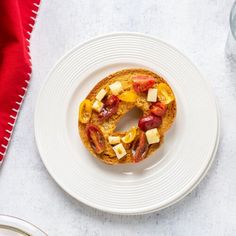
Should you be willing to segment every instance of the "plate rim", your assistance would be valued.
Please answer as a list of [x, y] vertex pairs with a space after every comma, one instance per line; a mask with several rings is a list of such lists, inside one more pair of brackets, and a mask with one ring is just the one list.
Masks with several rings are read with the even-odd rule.
[[[212, 164], [215, 158], [217, 152], [220, 139], [220, 115], [218, 103], [213, 91], [210, 85], [196, 65], [184, 54], [174, 46], [166, 42], [158, 37], [148, 34], [137, 32], [132, 32], [121, 31], [99, 35], [83, 41], [64, 53], [55, 63], [46, 75], [46, 79], [43, 81], [37, 97], [34, 112], [34, 136], [37, 148], [41, 159], [47, 171], [52, 178], [63, 191], [81, 203], [85, 204], [85, 205], [102, 211], [107, 213], [123, 215], [141, 215], [159, 211], [172, 205], [178, 202], [194, 190], [203, 179], [206, 175]], [[49, 170], [42, 156], [42, 155], [36, 129], [37, 109], [39, 107], [40, 99], [44, 89], [46, 86], [50, 76], [59, 64], [69, 55], [75, 51], [83, 46], [92, 42], [110, 36], [139, 36], [157, 41], [171, 48], [175, 51], [181, 55], [188, 61], [189, 61], [196, 71], [198, 72], [202, 79], [201, 83], [202, 82], [206, 88], [209, 94], [212, 98], [216, 109], [217, 117], [217, 135], [214, 150], [212, 150], [211, 157], [205, 169], [196, 181], [192, 183], [192, 186], [190, 187], [183, 193], [180, 196], [166, 204], [160, 207], [147, 210], [142, 209], [144, 208], [136, 208], [134, 212], [134, 210], [130, 211], [130, 209], [126, 210], [122, 209], [123, 210], [113, 208], [103, 207], [100, 206], [84, 199], [79, 198], [71, 191], [61, 185]]]
[[[44, 235], [47, 236], [47, 234], [38, 227], [31, 223], [18, 217], [12, 216], [10, 215], [0, 214], [0, 228], [1, 230], [1, 226], [9, 226], [9, 227], [17, 229], [21, 231], [26, 234], [31, 234], [40, 233], [40, 235]], [[24, 229], [17, 228], [15, 227], [20, 227], [15, 225], [13, 224], [24, 224]], [[35, 232], [36, 229], [38, 231], [36, 232]], [[13, 219], [14, 222], [12, 222]], [[30, 231], [30, 232], [28, 231], [29, 229]], [[35, 231], [33, 232], [32, 230], [33, 230]]]

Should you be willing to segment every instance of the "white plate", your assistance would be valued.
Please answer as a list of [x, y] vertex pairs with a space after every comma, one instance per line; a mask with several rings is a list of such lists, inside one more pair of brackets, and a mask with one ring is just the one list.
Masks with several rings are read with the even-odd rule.
[[[75, 48], [62, 58], [52, 70], [39, 95], [35, 113], [35, 131], [36, 141], [43, 161], [50, 174], [63, 189], [75, 198], [88, 205], [104, 211], [122, 214], [142, 214], [162, 209], [176, 202], [192, 190], [200, 181], [206, 173], [213, 159], [217, 148], [219, 135], [218, 126], [219, 121], [215, 99], [198, 70], [184, 55], [171, 46], [155, 38], [146, 35], [131, 33], [117, 33], [103, 36], [93, 39]], [[166, 136], [165, 141], [160, 150], [156, 151], [153, 156], [138, 164], [130, 164], [115, 166], [106, 165], [92, 157], [82, 143], [78, 134], [77, 123], [77, 116], [78, 106], [95, 84], [107, 75], [121, 69], [139, 67], [149, 69], [163, 76], [174, 90], [177, 100], [177, 118], [174, 125]]]
[[47, 236], [45, 233], [35, 226], [25, 221], [15, 217], [4, 215], [0, 215], [0, 235], [3, 236], [3, 235], [6, 236]]

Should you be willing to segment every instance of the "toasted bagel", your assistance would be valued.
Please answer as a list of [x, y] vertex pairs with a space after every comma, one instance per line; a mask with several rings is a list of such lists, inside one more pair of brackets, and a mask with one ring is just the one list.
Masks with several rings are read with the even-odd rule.
[[[92, 111], [89, 123], [97, 126], [101, 131], [104, 137], [105, 142], [104, 145], [104, 151], [100, 153], [96, 152], [90, 142], [88, 135], [86, 131], [86, 123], [82, 123], [79, 119], [78, 125], [80, 136], [85, 146], [93, 156], [107, 164], [114, 165], [114, 164], [131, 163], [135, 162], [133, 153], [132, 148], [132, 143], [122, 143], [125, 149], [127, 154], [122, 158], [118, 159], [114, 151], [113, 146], [109, 143], [108, 138], [110, 136], [115, 136], [124, 137], [127, 132], [122, 132], [116, 131], [117, 125], [122, 117], [128, 112], [132, 109], [136, 107], [142, 110], [144, 116], [150, 114], [150, 106], [152, 103], [147, 101], [147, 93], [137, 93], [137, 100], [134, 102], [130, 102], [120, 101], [117, 112], [110, 117], [106, 120], [101, 120], [99, 116], [99, 112]], [[96, 99], [96, 97], [100, 90], [103, 89], [107, 91], [107, 95], [111, 94], [109, 85], [110, 85], [117, 81], [121, 82], [123, 91], [134, 91], [132, 83], [132, 78], [139, 75], [150, 76], [154, 78], [156, 85], [163, 83], [170, 87], [166, 81], [162, 77], [151, 71], [145, 69], [141, 69], [125, 69], [112, 74], [103, 79], [95, 85], [95, 86], [87, 96], [86, 99], [90, 100], [92, 104]], [[167, 105], [167, 109], [165, 114], [162, 118], [162, 122], [158, 129], [160, 136], [160, 142], [148, 145], [147, 153], [143, 159], [145, 159], [149, 157], [151, 153], [158, 149], [163, 141], [165, 132], [171, 127], [175, 119], [176, 115], [176, 101], [175, 96], [173, 100]], [[137, 138], [142, 131], [137, 126]], [[171, 90], [174, 95], [173, 91]]]

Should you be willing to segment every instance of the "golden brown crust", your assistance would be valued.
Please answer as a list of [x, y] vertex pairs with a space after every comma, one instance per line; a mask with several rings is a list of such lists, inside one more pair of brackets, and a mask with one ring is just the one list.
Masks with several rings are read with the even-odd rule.
[[[109, 135], [115, 135], [124, 136], [126, 132], [120, 132], [114, 131], [121, 118], [125, 114], [133, 108], [137, 107], [142, 110], [144, 115], [149, 114], [149, 107], [150, 103], [146, 101], [146, 94], [140, 94], [135, 104], [120, 101], [118, 112], [111, 117], [106, 121], [102, 122], [100, 121], [96, 112], [93, 112], [91, 118], [90, 122], [96, 125], [100, 128], [104, 135], [106, 141], [105, 146], [105, 151], [101, 154], [96, 154], [90, 145], [86, 134], [85, 129], [86, 125], [79, 122], [79, 132], [82, 140], [84, 144], [91, 154], [100, 160], [106, 163], [112, 165], [122, 163], [133, 163], [133, 157], [131, 149], [128, 143], [124, 145], [128, 154], [120, 160], [117, 159], [112, 147], [107, 140]], [[149, 75], [155, 78], [158, 83], [162, 82], [168, 84], [163, 78], [156, 74], [148, 70], [144, 69], [134, 68], [136, 69], [127, 69], [119, 71], [108, 76], [100, 81], [96, 85], [91, 91], [86, 98], [94, 102], [97, 94], [102, 88], [109, 91], [108, 86], [116, 81], [120, 81], [122, 85], [125, 90], [133, 90], [132, 86], [131, 79], [134, 75]], [[146, 158], [159, 147], [163, 141], [164, 134], [171, 126], [174, 121], [176, 114], [176, 100], [169, 104], [167, 110], [166, 114], [163, 119], [160, 128], [158, 128], [159, 132], [161, 135], [161, 142], [157, 144], [150, 145]]]

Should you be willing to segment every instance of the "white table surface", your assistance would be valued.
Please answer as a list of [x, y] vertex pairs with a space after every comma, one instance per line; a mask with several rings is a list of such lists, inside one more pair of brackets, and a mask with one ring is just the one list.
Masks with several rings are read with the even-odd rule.
[[[35, 29], [32, 35], [31, 46], [31, 51], [33, 63], [33, 73], [31, 83], [17, 123], [10, 147], [5, 162], [0, 171], [0, 213], [12, 215], [28, 220], [37, 225], [44, 230], [51, 236], [66, 235], [72, 236], [85, 235], [121, 235], [200, 236], [210, 235], [219, 236], [231, 236], [236, 235], [236, 103], [236, 67], [225, 57], [224, 48], [228, 30], [228, 16], [233, 0], [122, 0], [51, 0], [42, 2]], [[218, 100], [221, 113], [221, 140], [215, 162], [206, 177], [196, 189], [183, 200], [177, 204], [159, 212], [142, 216], [118, 216], [104, 213], [86, 206], [73, 199], [60, 189], [49, 175], [42, 162], [38, 153], [34, 138], [33, 118], [35, 105], [39, 90], [49, 71], [56, 61], [65, 53], [74, 46], [94, 36], [116, 31], [136, 31], [150, 34], [158, 37], [175, 46], [185, 54], [198, 66], [213, 89]]]

